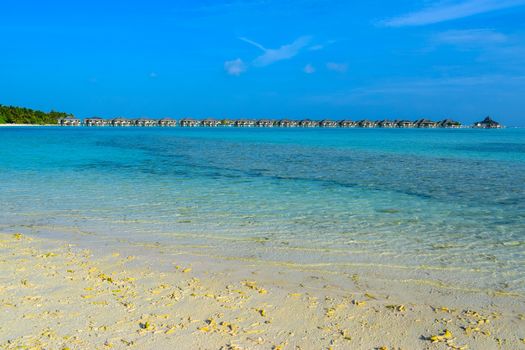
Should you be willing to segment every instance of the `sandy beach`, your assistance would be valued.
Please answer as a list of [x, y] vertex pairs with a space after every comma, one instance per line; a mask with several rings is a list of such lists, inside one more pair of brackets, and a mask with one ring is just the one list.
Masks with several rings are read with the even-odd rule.
[[376, 281], [372, 277], [356, 273], [343, 280], [340, 276], [327, 276], [311, 270], [281, 266], [266, 266], [255, 263], [190, 256], [181, 251], [165, 257], [154, 245], [140, 247], [122, 244], [92, 250], [60, 240], [38, 238], [18, 233], [0, 235], [0, 303], [2, 310], [0, 333], [0, 347], [7, 349], [107, 349], [111, 348], [162, 349], [184, 348], [201, 349], [517, 349], [525, 347], [525, 303], [522, 295], [496, 295], [478, 291], [465, 291], [424, 284], [407, 285]]
[[47, 124], [43, 125], [35, 124], [0, 124], [0, 127], [36, 127], [53, 126], [57, 126], [55, 125]]
[[26, 1], [1, 1], [0, 30], [3, 51], [0, 57], [0, 350], [525, 350], [525, 0], [467, 0], [345, 1], [328, 0], [84, 1]]

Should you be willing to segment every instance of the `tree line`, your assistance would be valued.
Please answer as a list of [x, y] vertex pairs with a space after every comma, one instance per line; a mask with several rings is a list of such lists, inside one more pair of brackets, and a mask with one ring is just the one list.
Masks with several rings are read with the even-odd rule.
[[41, 125], [48, 124], [57, 124], [57, 120], [60, 118], [71, 117], [75, 117], [71, 114], [60, 112], [54, 111], [46, 112], [48, 113], [39, 110], [35, 110], [27, 108], [11, 106], [5, 106], [0, 104], [0, 124], [37, 124]]

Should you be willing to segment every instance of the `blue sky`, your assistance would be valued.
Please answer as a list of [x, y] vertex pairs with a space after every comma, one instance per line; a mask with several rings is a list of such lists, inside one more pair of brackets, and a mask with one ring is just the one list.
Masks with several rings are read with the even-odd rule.
[[205, 117], [374, 118], [438, 118], [450, 117], [469, 123], [489, 114], [508, 125], [525, 125], [525, 0], [409, 0], [387, 1], [292, 0], [144, 1], [111, 1], [5, 0], [0, 3], [0, 36], [2, 40], [0, 60], [0, 103], [71, 112], [80, 117], [92, 116]]

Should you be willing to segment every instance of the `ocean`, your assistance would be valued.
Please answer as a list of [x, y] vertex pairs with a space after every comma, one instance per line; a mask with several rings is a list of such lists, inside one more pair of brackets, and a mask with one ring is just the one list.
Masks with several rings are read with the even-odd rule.
[[360, 269], [379, 279], [430, 280], [443, 286], [508, 293], [525, 294], [525, 129], [513, 128], [498, 130], [457, 129], [395, 129], [165, 128], [9, 127], [0, 130], [0, 232], [21, 232], [44, 237], [74, 238], [93, 245], [121, 241], [149, 244], [232, 260], [265, 262], [277, 266], [305, 267], [337, 275]]

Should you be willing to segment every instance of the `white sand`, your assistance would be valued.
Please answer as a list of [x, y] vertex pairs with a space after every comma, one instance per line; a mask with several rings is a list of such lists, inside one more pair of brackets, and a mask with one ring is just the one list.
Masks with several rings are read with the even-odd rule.
[[204, 257], [198, 259], [180, 254], [176, 260], [166, 259], [152, 247], [138, 249], [122, 244], [94, 252], [56, 240], [33, 238], [24, 235], [0, 234], [0, 348], [63, 349], [328, 349], [525, 349], [525, 302], [521, 295], [489, 295], [483, 292], [445, 289], [423, 283], [407, 285], [374, 280], [365, 276], [353, 275], [343, 282], [340, 276], [327, 276], [311, 271], [236, 261], [219, 261]]
[[58, 126], [55, 124], [56, 125], [50, 124], [41, 125], [39, 124], [0, 124], [0, 127], [41, 127], [54, 126]]

